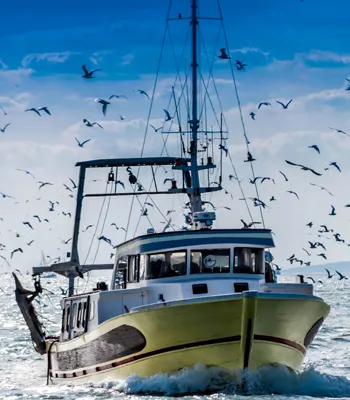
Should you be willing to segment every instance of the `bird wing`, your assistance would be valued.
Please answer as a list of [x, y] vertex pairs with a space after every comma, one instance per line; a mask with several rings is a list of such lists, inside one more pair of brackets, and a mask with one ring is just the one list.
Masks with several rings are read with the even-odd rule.
[[89, 71], [87, 69], [85, 65], [82, 65], [82, 68], [85, 74], [88, 75], [89, 75]]
[[69, 179], [75, 189], [77, 187], [74, 181], [70, 178]]
[[305, 167], [299, 164], [297, 164], [287, 160], [285, 160], [286, 163], [290, 165], [294, 166]]
[[310, 168], [306, 167], [303, 168], [305, 168], [314, 174], [318, 176], [321, 176], [322, 174], [317, 172], [314, 170]]
[[39, 115], [40, 116], [41, 116], [40, 112], [35, 108], [31, 108], [26, 110], [27, 111], [33, 111]]
[[47, 107], [42, 107], [38, 109], [39, 111], [43, 110], [44, 111], [49, 115], [51, 115], [51, 113]]
[[8, 123], [4, 126], [3, 131], [4, 132], [5, 132], [6, 128], [12, 123]]
[[292, 101], [292, 98], [286, 105], [287, 108]]
[[166, 116], [167, 119], [171, 119], [170, 113], [165, 109], [162, 110], [165, 112]]
[[275, 101], [279, 104], [283, 106], [281, 107], [286, 107], [286, 105], [285, 105], [281, 102], [279, 101]]
[[339, 276], [341, 279], [344, 275], [343, 276], [340, 272], [336, 271], [335, 271]]
[[288, 181], [288, 178], [287, 177], [283, 172], [279, 171], [281, 175], [285, 178], [286, 181]]
[[77, 138], [75, 136], [75, 139], [78, 145], [80, 146], [81, 144]]

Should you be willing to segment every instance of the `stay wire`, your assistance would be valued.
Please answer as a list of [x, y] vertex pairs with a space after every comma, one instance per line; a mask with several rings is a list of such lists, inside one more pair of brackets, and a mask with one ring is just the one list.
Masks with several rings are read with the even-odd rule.
[[[175, 79], [174, 85], [176, 84], [177, 78], [179, 78], [181, 86], [181, 91], [178, 101], [177, 99], [177, 104], [174, 104], [177, 110], [181, 101], [182, 97], [185, 99], [185, 88], [189, 85], [187, 85], [190, 69], [189, 69], [185, 76], [185, 80], [183, 84], [182, 85], [181, 78], [178, 72]], [[165, 134], [167, 135], [162, 135], [163, 145], [160, 155], [161, 157], [165, 151], [167, 154], [167, 142], [169, 138], [170, 134], [170, 133]], [[152, 199], [152, 202], [156, 205], [156, 203], [151, 197], [150, 195], [147, 195], [144, 203], [148, 201], [148, 199]], [[180, 198], [180, 202], [184, 205], [184, 201], [181, 199], [179, 194], [177, 194], [177, 197]], [[137, 229], [138, 228], [142, 215], [140, 215], [137, 225]], [[156, 166], [154, 175], [155, 173], [155, 176], [158, 170], [159, 170], [159, 166]], [[185, 102], [187, 106], [187, 112], [189, 116], [189, 106], [186, 102], [186, 100], [185, 101]], [[171, 130], [173, 123], [173, 121], [172, 121], [169, 128], [169, 132]], [[149, 191], [150, 190], [153, 183], [151, 183], [149, 187]], [[172, 170], [172, 175], [174, 179], [174, 173]], [[167, 220], [162, 213], [160, 214]], [[170, 98], [169, 103], [170, 105], [171, 100]], [[156, 208], [159, 210], [158, 206]]]
[[[94, 240], [96, 236], [102, 213], [106, 199], [106, 196], [103, 196], [103, 199], [96, 225], [95, 230], [92, 236], [88, 251], [85, 258], [83, 265], [85, 265], [86, 264], [92, 248]], [[107, 180], [105, 190], [105, 194], [107, 193], [108, 185], [109, 184]], [[78, 291], [79, 286], [79, 282], [78, 280], [76, 290]], [[89, 276], [90, 274], [90, 270], [87, 274]]]
[[[246, 146], [247, 152], [249, 152], [249, 141], [246, 132], [245, 124], [244, 122], [241, 104], [234, 72], [232, 60], [233, 59], [229, 58], [229, 63], [232, 77], [239, 111], [241, 123]], [[224, 21], [220, 3], [220, 0], [217, 0], [217, 3], [221, 21], [223, 32], [225, 43], [228, 52], [229, 54], [229, 46], [226, 31], [224, 25]], [[255, 173], [254, 168], [252, 162], [250, 162], [251, 169], [252, 175], [254, 179], [254, 183], [257, 199], [259, 199], [259, 192], [258, 187], [255, 180]], [[265, 227], [265, 223], [261, 205], [259, 206], [260, 214], [264, 229]]]
[[[151, 117], [152, 109], [155, 93], [156, 88], [159, 77], [159, 72], [165, 44], [166, 39], [168, 30], [168, 20], [172, 6], [172, 0], [170, 0], [169, 3], [166, 18], [166, 23], [164, 33], [162, 40], [160, 55], [159, 55], [157, 68], [156, 71], [156, 76], [152, 91], [151, 102], [148, 113], [145, 131], [143, 142], [141, 150], [140, 157], [141, 158], [143, 157], [147, 136], [148, 132], [149, 122]], [[135, 196], [133, 196], [130, 207], [124, 240], [126, 240], [130, 224], [131, 216], [133, 208], [134, 200]], [[140, 170], [140, 166], [139, 165], [136, 176], [138, 178]]]

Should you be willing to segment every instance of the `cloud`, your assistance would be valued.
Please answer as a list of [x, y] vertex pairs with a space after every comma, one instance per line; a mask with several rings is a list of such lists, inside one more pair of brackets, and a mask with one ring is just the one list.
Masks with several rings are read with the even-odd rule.
[[321, 62], [328, 61], [337, 63], [350, 64], [350, 54], [340, 54], [329, 51], [315, 50], [313, 50], [307, 53], [299, 53], [295, 56], [307, 60], [308, 60], [316, 62]]
[[101, 64], [104, 61], [107, 56], [115, 54], [115, 50], [100, 50], [102, 51], [94, 52], [89, 58], [89, 60], [95, 65]]
[[72, 55], [77, 55], [81, 53], [77, 52], [74, 52], [66, 51], [64, 52], [57, 52], [39, 53], [35, 53], [29, 54], [24, 57], [21, 62], [22, 67], [26, 68], [27, 67], [34, 62], [47, 61], [45, 62], [54, 63], [63, 63], [67, 61]]
[[7, 69], [8, 67], [0, 58], [0, 68], [3, 70]]
[[16, 69], [0, 69], [0, 79], [5, 79], [3, 80], [9, 81], [13, 83], [17, 83], [29, 77], [35, 73], [35, 70], [31, 68], [20, 68]]
[[232, 49], [231, 48], [230, 53], [237, 53], [246, 54], [250, 53], [261, 54], [265, 57], [267, 58], [270, 54], [270, 52], [266, 52], [256, 47], [242, 47], [244, 48]]
[[135, 56], [136, 55], [128, 53], [130, 54], [127, 54], [121, 57], [121, 65], [125, 66], [130, 65], [135, 58]]

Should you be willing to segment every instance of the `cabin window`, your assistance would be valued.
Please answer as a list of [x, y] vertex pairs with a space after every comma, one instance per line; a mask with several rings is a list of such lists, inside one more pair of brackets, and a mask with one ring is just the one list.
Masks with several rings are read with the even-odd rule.
[[72, 327], [74, 328], [76, 326], [77, 312], [77, 303], [74, 303], [73, 306], [73, 318]]
[[138, 265], [139, 257], [137, 256], [129, 256], [128, 259], [128, 282], [138, 282], [138, 271], [139, 267]]
[[93, 320], [95, 312], [95, 302], [93, 301], [90, 302], [89, 313], [89, 321]]
[[264, 250], [257, 248], [250, 248], [243, 247], [239, 248], [234, 248], [234, 273], [264, 274]]
[[124, 256], [118, 259], [116, 268], [115, 283], [115, 288], [120, 289], [124, 288], [126, 285], [126, 274], [125, 276], [127, 269], [127, 258], [128, 257]]
[[146, 255], [140, 255], [139, 262], [139, 280], [143, 280], [145, 279], [147, 264], [148, 260], [148, 256]]
[[230, 272], [230, 249], [219, 249], [215, 250], [209, 250], [191, 251], [191, 257], [190, 272], [191, 274], [210, 273], [226, 273]]
[[70, 319], [70, 306], [68, 303], [66, 306], [66, 311], [65, 315], [66, 319], [65, 324], [67, 333], [69, 331]]
[[86, 313], [87, 315], [87, 304], [85, 301], [83, 304], [82, 319], [82, 327], [85, 328], [87, 316]]
[[81, 323], [81, 318], [82, 308], [82, 304], [80, 301], [78, 306], [77, 321], [77, 328], [79, 328]]
[[64, 307], [62, 317], [61, 332], [63, 333], [65, 329], [65, 322], [66, 310]]
[[146, 279], [154, 279], [186, 275], [186, 251], [179, 251], [175, 252], [160, 253], [149, 255], [149, 259], [146, 276]]

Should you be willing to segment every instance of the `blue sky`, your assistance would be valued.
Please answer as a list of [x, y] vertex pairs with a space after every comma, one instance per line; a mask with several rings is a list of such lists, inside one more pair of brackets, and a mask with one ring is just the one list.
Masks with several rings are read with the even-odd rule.
[[[0, 27], [0, 104], [7, 113], [6, 117], [0, 110], [0, 127], [11, 122], [6, 132], [0, 134], [0, 191], [15, 196], [17, 201], [0, 198], [0, 215], [4, 220], [0, 242], [8, 245], [5, 254], [8, 259], [13, 246], [25, 247], [26, 256], [17, 253], [11, 262], [16, 267], [37, 263], [42, 249], [53, 256], [62, 255], [69, 247], [62, 246], [61, 240], [71, 237], [72, 220], [62, 217], [62, 211], [74, 213], [74, 201], [63, 187], [70, 177], [77, 179], [74, 163], [82, 159], [139, 155], [147, 118], [149, 101], [135, 90], [142, 89], [151, 94], [164, 30], [167, 1], [116, 2], [107, 0], [100, 6], [95, 3], [62, 1], [58, 4], [37, 1], [30, 4], [23, 1], [1, 5], [2, 23]], [[343, 204], [350, 203], [350, 191], [347, 183], [350, 178], [350, 137], [328, 130], [331, 126], [350, 132], [349, 106], [350, 102], [345, 80], [350, 74], [350, 52], [348, 48], [350, 4], [344, 0], [333, 3], [310, 0], [267, 1], [249, 0], [238, 2], [224, 0], [222, 6], [231, 57], [248, 63], [247, 72], [236, 72], [237, 81], [247, 130], [257, 160], [255, 167], [258, 175], [268, 175], [276, 179], [276, 185], [261, 184], [261, 197], [267, 200], [274, 194], [278, 199], [266, 212], [266, 223], [276, 234], [276, 261], [284, 266], [286, 257], [295, 252], [302, 258], [302, 249], [313, 236], [304, 228], [309, 219], [330, 224], [350, 244], [349, 222], [350, 214]], [[201, 21], [201, 32], [210, 60], [215, 60], [214, 69], [230, 133], [228, 145], [248, 196], [254, 194], [249, 183], [249, 170], [244, 162], [245, 152], [237, 106], [227, 63], [217, 60], [218, 49], [225, 46], [217, 21]], [[157, 127], [164, 122], [163, 110], [169, 103], [175, 67], [171, 45], [167, 38], [151, 120]], [[232, 181], [227, 186], [234, 198], [229, 205], [233, 211], [218, 210], [218, 225], [228, 228], [240, 226], [240, 218], [247, 218], [238, 189]], [[329, 171], [316, 182], [313, 177], [285, 165], [285, 159], [307, 164], [321, 171], [331, 161], [338, 161], [343, 172]], [[116, 243], [124, 239], [122, 232], [111, 230], [110, 223], [118, 219], [118, 224], [125, 225], [128, 200], [124, 199], [116, 205], [106, 233]], [[187, 21], [171, 22], [170, 33], [177, 53], [181, 52], [188, 28]], [[348, 260], [350, 248], [334, 242], [327, 238], [329, 261]], [[129, 100], [114, 100], [105, 118], [93, 98], [123, 93]], [[21, 224], [39, 212], [50, 217], [50, 227], [37, 224], [33, 233]], [[159, 155], [162, 143], [161, 137], [150, 130], [145, 154]], [[38, 180], [53, 181], [54, 185], [39, 192], [33, 179], [21, 173], [15, 168], [29, 169]], [[188, 15], [188, 1], [174, 0], [171, 16]], [[90, 68], [102, 68], [91, 81], [83, 81], [81, 66], [84, 62]], [[44, 105], [48, 106], [53, 115], [39, 117], [23, 110]], [[205, 0], [200, 15], [217, 16], [216, 3]], [[170, 205], [178, 211], [172, 220], [179, 226], [183, 225], [180, 201], [172, 199]], [[324, 186], [336, 194], [334, 198], [324, 196], [325, 192], [310, 186], [310, 181]], [[82, 118], [99, 122], [105, 129], [84, 127]], [[204, 74], [209, 70], [203, 46], [199, 57]], [[58, 199], [57, 212], [48, 214], [47, 203], [54, 198]], [[169, 153], [178, 151], [177, 136], [169, 138]], [[294, 98], [288, 110], [281, 110], [275, 100], [285, 101]], [[100, 205], [96, 202], [88, 206], [88, 225], [90, 214], [98, 213]], [[83, 150], [76, 146], [75, 137], [81, 140], [92, 139]], [[287, 186], [280, 180], [279, 169], [289, 174], [290, 180]], [[159, 230], [163, 217], [153, 213], [150, 217]], [[274, 106], [257, 111], [257, 104], [262, 101], [270, 101]], [[321, 146], [320, 156], [307, 147], [315, 142]], [[215, 204], [228, 205], [226, 195], [218, 195]], [[335, 219], [328, 215], [333, 202], [339, 212]], [[149, 226], [149, 222], [143, 218], [138, 233], [143, 233]], [[296, 190], [300, 196], [299, 201], [286, 194], [286, 190]], [[169, 209], [168, 200], [160, 199], [161, 209]], [[315, 264], [325, 261], [314, 254], [310, 261]], [[91, 236], [89, 232], [81, 253], [86, 252]], [[16, 241], [8, 230], [20, 232], [21, 237]], [[228, 176], [231, 167], [225, 158], [224, 165]], [[257, 112], [256, 122], [248, 116], [251, 111]], [[110, 249], [104, 246], [101, 253], [108, 257]], [[25, 243], [34, 237], [35, 245], [28, 247]], [[254, 218], [261, 218], [255, 207]], [[317, 238], [317, 228], [312, 232]]]

